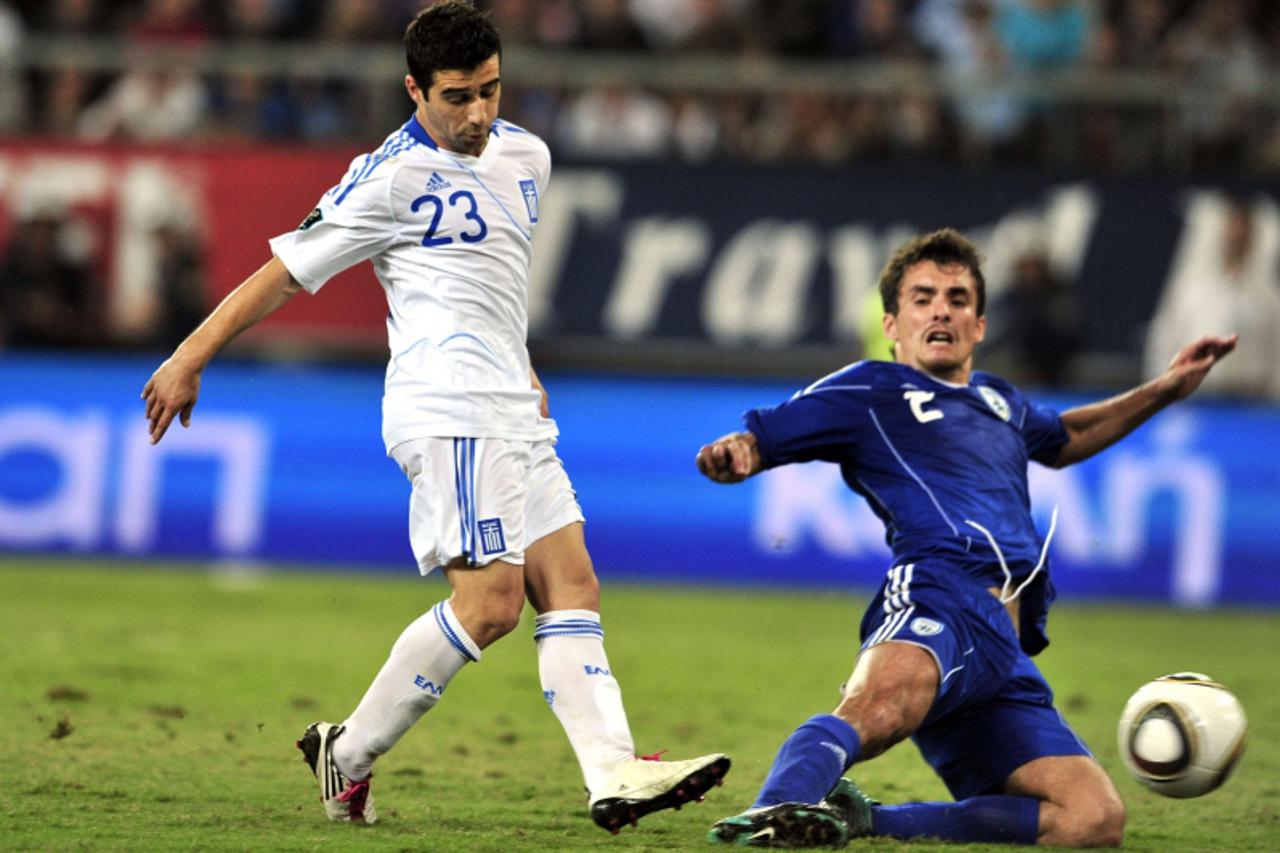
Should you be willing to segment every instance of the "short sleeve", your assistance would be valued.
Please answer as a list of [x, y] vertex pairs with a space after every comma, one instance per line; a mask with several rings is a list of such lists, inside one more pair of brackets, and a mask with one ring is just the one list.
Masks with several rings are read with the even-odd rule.
[[539, 193], [544, 192], [549, 184], [552, 167], [552, 157], [549, 148], [540, 140], [541, 155], [539, 159], [539, 166], [536, 179], [538, 183]]
[[352, 165], [357, 177], [346, 180], [325, 195], [297, 229], [269, 240], [271, 249], [298, 282], [309, 292], [317, 292], [328, 279], [388, 248], [396, 239], [398, 224], [391, 209], [391, 184], [396, 171], [389, 162], [381, 165], [362, 178]]
[[1055, 462], [1061, 449], [1069, 440], [1059, 413], [1047, 407], [1036, 406], [1027, 402], [1024, 419], [1020, 430], [1029, 458], [1044, 465], [1050, 465]]
[[777, 406], [750, 410], [743, 415], [744, 427], [756, 436], [764, 467], [769, 468], [789, 463], [819, 460], [837, 462], [846, 460], [855, 448], [862, 427], [867, 421], [865, 402], [857, 392], [830, 390], [808, 390]]

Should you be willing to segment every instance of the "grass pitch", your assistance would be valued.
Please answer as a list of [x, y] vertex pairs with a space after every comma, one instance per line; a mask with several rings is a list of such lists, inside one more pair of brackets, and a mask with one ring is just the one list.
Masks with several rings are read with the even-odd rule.
[[[614, 839], [589, 822], [575, 759], [541, 696], [529, 624], [490, 649], [451, 685], [447, 696], [378, 766], [374, 790], [382, 823], [365, 829], [325, 821], [313, 781], [293, 743], [312, 719], [338, 720], [355, 705], [401, 628], [446, 593], [440, 581], [370, 575], [277, 573], [261, 577], [129, 565], [73, 563], [11, 557], [0, 561], [0, 700], [5, 779], [0, 798], [0, 849], [469, 850], [703, 850], [709, 824], [748, 805], [781, 739], [809, 715], [830, 710], [853, 659], [862, 599], [853, 595], [605, 585], [604, 620], [611, 663], [621, 682], [639, 749], [669, 748], [672, 758], [725, 750], [735, 761], [726, 783], [701, 805], [651, 816]], [[1126, 846], [1133, 850], [1280, 850], [1280, 616], [1272, 612], [1184, 612], [1148, 607], [1066, 605], [1056, 607], [1051, 628], [1056, 643], [1040, 659], [1066, 714], [1116, 780], [1131, 812]], [[1251, 719], [1250, 743], [1237, 773], [1223, 789], [1197, 801], [1169, 800], [1147, 793], [1126, 777], [1115, 752], [1115, 721], [1129, 693], [1156, 674], [1185, 669], [1206, 671], [1236, 691]], [[855, 770], [862, 787], [884, 801], [945, 798], [945, 791], [908, 743]], [[854, 844], [877, 849], [956, 850], [987, 848], [871, 840]]]

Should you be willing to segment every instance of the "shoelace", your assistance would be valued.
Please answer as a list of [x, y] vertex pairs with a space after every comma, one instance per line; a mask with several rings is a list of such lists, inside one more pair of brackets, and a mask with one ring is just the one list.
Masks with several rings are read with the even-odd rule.
[[662, 755], [668, 751], [666, 748], [654, 753], [636, 756], [639, 760], [650, 761], [660, 761]]
[[985, 527], [971, 520], [965, 520], [966, 524], [970, 525], [984, 534], [998, 559], [1004, 575], [1004, 581], [1002, 585], [999, 600], [1002, 604], [1006, 604], [1018, 598], [1023, 589], [1035, 578], [1045, 565], [1049, 545], [1055, 531], [1058, 514], [1058, 507], [1055, 503], [1052, 513], [1049, 529], [1044, 540], [1039, 560], [1032, 571], [1016, 589], [1011, 594], [1007, 591], [1012, 583], [1012, 574], [1008, 567], [1003, 554], [992, 533]]
[[337, 800], [347, 804], [349, 817], [353, 821], [364, 822], [364, 811], [370, 792], [369, 778], [358, 782], [351, 783], [351, 786], [337, 796]]

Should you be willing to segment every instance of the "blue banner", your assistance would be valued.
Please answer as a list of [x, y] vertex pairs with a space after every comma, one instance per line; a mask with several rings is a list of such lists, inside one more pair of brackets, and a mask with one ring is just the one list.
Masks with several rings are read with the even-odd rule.
[[710, 342], [722, 347], [761, 347], [782, 352], [797, 344], [851, 348], [881, 315], [874, 291], [880, 270], [896, 248], [919, 232], [954, 226], [972, 237], [982, 249], [989, 301], [994, 307], [1012, 289], [1020, 259], [1028, 252], [1041, 253], [1081, 308], [1083, 347], [1089, 353], [1139, 353], [1143, 345], [1138, 331], [1151, 320], [1163, 292], [1184, 278], [1203, 280], [1220, 262], [1231, 194], [1248, 200], [1253, 217], [1252, 261], [1262, 271], [1280, 264], [1280, 186], [1254, 180], [1200, 187], [1158, 178], [1075, 179], [1044, 172], [999, 171], [968, 174], [923, 166], [840, 170], [639, 164], [613, 167], [556, 169], [541, 208], [528, 301], [534, 340], [609, 340], [639, 343]]
[[[319, 564], [414, 572], [407, 536], [407, 482], [383, 451], [379, 435], [380, 369], [219, 363], [208, 369], [190, 430], [174, 426], [161, 444], [150, 446], [139, 394], [156, 361], [10, 355], [0, 358], [0, 550]], [[719, 486], [698, 476], [693, 460], [699, 445], [739, 427], [741, 411], [787, 398], [796, 388], [779, 382], [682, 380], [550, 375], [544, 377], [562, 434], [559, 448], [588, 519], [588, 543], [601, 576], [700, 583], [871, 586], [888, 567], [882, 527], [831, 466], [817, 463], [778, 469], [739, 486]], [[1032, 500], [1042, 532], [1054, 504], [1060, 515], [1051, 551], [1054, 578], [1064, 596], [1124, 597], [1198, 605], [1217, 603], [1280, 604], [1280, 573], [1273, 569], [1280, 539], [1280, 409], [1193, 401], [1173, 407], [1107, 453], [1061, 472], [1032, 466]], [[1054, 395], [1037, 401], [1065, 408], [1084, 400]]]

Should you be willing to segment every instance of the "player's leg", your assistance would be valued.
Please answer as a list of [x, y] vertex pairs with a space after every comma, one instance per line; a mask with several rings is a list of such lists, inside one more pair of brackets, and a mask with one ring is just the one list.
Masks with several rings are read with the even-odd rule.
[[939, 672], [933, 656], [922, 648], [904, 642], [885, 642], [866, 649], [858, 658], [843, 699], [831, 714], [816, 716], [805, 722], [783, 743], [752, 808], [787, 802], [815, 803], [821, 800], [853, 762], [871, 759], [910, 735], [921, 723], [929, 711], [937, 691]]
[[911, 565], [890, 568], [883, 587], [868, 609], [861, 625], [862, 648], [839, 705], [832, 714], [816, 716], [807, 721], [783, 744], [752, 808], [768, 807], [785, 802], [817, 803], [831, 790], [844, 771], [856, 761], [872, 759], [911, 734], [922, 724], [942, 690], [951, 700], [964, 691], [971, 634], [964, 610], [957, 608], [956, 591], [939, 585]]
[[577, 757], [589, 792], [602, 789], [617, 768], [635, 758], [635, 749], [619, 686], [606, 653], [600, 615], [598, 583], [583, 539], [582, 522], [575, 521], [534, 541], [526, 551], [526, 593], [537, 614], [534, 633], [541, 684], [546, 702], [561, 723]]
[[523, 603], [523, 479], [528, 453], [499, 442], [440, 438], [405, 442], [392, 452], [411, 482], [410, 541], [423, 574], [443, 565], [454, 592], [404, 629], [358, 705], [341, 727], [322, 723], [309, 728], [300, 745], [321, 782], [322, 798], [331, 817], [343, 819], [338, 796], [368, 779], [375, 759], [389, 750], [443, 695], [448, 684], [466, 663], [480, 660], [482, 649], [516, 626]]
[[1072, 755], [1039, 758], [1020, 767], [1010, 776], [1006, 788], [1008, 794], [1039, 799], [1039, 819], [1038, 842], [1045, 845], [1069, 847], [1102, 847], [1119, 846], [1123, 839], [1125, 820], [1125, 807], [1112, 781], [1096, 760], [1088, 756]]
[[466, 664], [480, 660], [482, 650], [516, 625], [523, 602], [520, 566], [497, 561], [480, 568], [465, 567], [456, 562], [445, 568], [454, 592], [406, 627], [393, 645], [384, 664], [343, 726], [344, 730], [334, 749], [338, 770], [350, 780], [366, 779], [376, 758], [390, 750], [417, 721], [437, 704], [449, 683]]
[[1052, 693], [1029, 658], [1021, 654], [999, 695], [960, 715], [930, 721], [915, 734], [917, 745], [957, 799], [954, 803], [909, 803], [871, 808], [872, 834], [904, 839], [927, 837], [966, 842], [1042, 843], [1069, 846], [1104, 846], [1117, 844], [1123, 831], [1123, 806], [1102, 769], [1052, 705]]
[[[961, 787], [948, 780], [957, 795], [957, 802], [909, 803], [887, 806], [856, 801], [857, 792], [845, 802], [868, 813], [872, 827], [869, 835], [908, 839], [927, 837], [959, 842], [1040, 844], [1067, 847], [1097, 847], [1118, 846], [1123, 838], [1125, 809], [1105, 770], [1089, 755], [1054, 755], [1035, 759], [1014, 770], [1001, 792], [975, 793], [979, 789]], [[1026, 731], [1016, 734], [1006, 731], [993, 738], [988, 728], [969, 747], [974, 751], [1010, 744], [1015, 751], [1025, 740]], [[950, 737], [959, 738], [964, 734], [952, 730]]]
[[831, 811], [836, 812], [850, 837], [872, 832], [871, 802], [840, 774], [854, 763], [875, 757], [918, 730], [932, 716], [949, 713], [982, 695], [987, 674], [974, 650], [981, 640], [1006, 650], [1002, 658], [1012, 661], [1017, 643], [1010, 624], [1004, 634], [983, 631], [984, 622], [975, 626], [965, 607], [982, 609], [981, 619], [1008, 621], [998, 603], [983, 590], [958, 590], [913, 573], [911, 565], [893, 568], [885, 587], [868, 610], [862, 625], [863, 646], [842, 700], [833, 713], [810, 718], [783, 744], [751, 810], [721, 821], [712, 828], [710, 840], [737, 844], [770, 832], [769, 843], [750, 842], [759, 846], [810, 846], [815, 833], [837, 842], [828, 826]]
[[583, 535], [583, 517], [571, 486], [551, 442], [540, 442], [534, 446], [527, 519], [530, 542], [526, 555], [525, 583], [528, 597], [537, 612], [535, 635], [544, 698], [563, 726], [582, 770], [595, 822], [611, 831], [648, 813], [698, 798], [727, 772], [730, 760], [719, 754], [688, 761], [654, 762], [637, 759], [619, 685], [604, 650], [604, 634], [599, 615], [599, 586]]
[[[913, 643], [887, 641], [869, 647], [860, 654], [842, 700], [833, 713], [809, 718], [782, 745], [752, 806], [747, 812], [718, 821], [709, 834], [711, 842], [786, 847], [839, 846], [847, 837], [867, 834], [870, 829], [870, 803], [841, 774], [856, 761], [875, 757], [911, 734], [927, 716], [937, 694], [939, 671], [934, 656]], [[823, 802], [844, 780], [849, 802]]]

